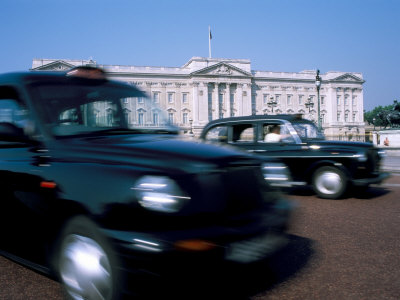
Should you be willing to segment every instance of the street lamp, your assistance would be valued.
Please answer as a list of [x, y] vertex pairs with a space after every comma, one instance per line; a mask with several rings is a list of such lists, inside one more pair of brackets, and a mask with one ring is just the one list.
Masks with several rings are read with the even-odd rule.
[[317, 96], [318, 100], [317, 105], [317, 110], [318, 124], [318, 128], [321, 132], [322, 128], [320, 114], [320, 92], [321, 80], [320, 75], [319, 77], [320, 72], [318, 69], [317, 72], [315, 83], [317, 90]]
[[272, 108], [272, 114], [273, 112], [273, 108], [277, 106], [277, 102], [271, 95], [270, 100], [267, 104], [268, 106]]
[[312, 107], [313, 109], [314, 104], [311, 97], [310, 96], [307, 100], [307, 102], [305, 104], [306, 108], [310, 109], [309, 110], [309, 114], [311, 110]]
[[374, 132], [375, 130], [375, 124], [376, 118], [373, 118]]
[[193, 132], [193, 126], [192, 128], [193, 119], [190, 118], [189, 120], [190, 126], [190, 130], [189, 134], [191, 134], [192, 136]]

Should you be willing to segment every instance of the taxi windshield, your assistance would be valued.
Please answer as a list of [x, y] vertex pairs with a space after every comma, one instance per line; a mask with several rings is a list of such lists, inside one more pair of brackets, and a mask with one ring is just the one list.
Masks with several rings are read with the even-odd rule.
[[162, 110], [150, 99], [145, 96], [145, 94], [133, 87], [121, 85], [114, 85], [108, 82], [93, 84], [79, 82], [75, 83], [57, 83], [37, 84], [32, 87], [32, 91], [37, 105], [37, 109], [46, 128], [52, 135], [56, 137], [93, 134], [108, 134], [138, 132], [147, 132], [153, 130], [165, 130], [169, 126], [168, 120]]

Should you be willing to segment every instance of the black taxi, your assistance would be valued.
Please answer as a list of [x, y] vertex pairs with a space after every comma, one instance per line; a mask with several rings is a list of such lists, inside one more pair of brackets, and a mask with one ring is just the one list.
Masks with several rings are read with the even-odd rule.
[[162, 110], [135, 86], [107, 79], [106, 73], [100, 69], [88, 66], [75, 68], [66, 72], [38, 72], [12, 73], [0, 75], [0, 185], [2, 194], [0, 201], [0, 254], [53, 276], [61, 282], [68, 299], [116, 299], [123, 294], [130, 294], [139, 284], [129, 284], [133, 275], [166, 273], [180, 265], [190, 267], [203, 258], [206, 262], [227, 261], [244, 264], [262, 260], [283, 247], [287, 241], [286, 234], [291, 207], [290, 203], [264, 180], [263, 161], [236, 150], [183, 139], [179, 134], [179, 129], [169, 124], [162, 116]]
[[281, 160], [289, 169], [292, 181], [290, 186], [301, 185], [311, 186], [320, 198], [334, 199], [342, 198], [351, 187], [365, 188], [372, 184], [380, 183], [390, 175], [381, 171], [380, 166], [384, 152], [370, 143], [361, 142], [339, 141], [326, 140], [324, 136], [313, 122], [304, 118], [300, 115], [253, 115], [255, 116], [234, 117], [215, 120], [206, 125], [201, 134], [201, 139], [207, 141], [228, 144], [260, 156], [271, 157]]

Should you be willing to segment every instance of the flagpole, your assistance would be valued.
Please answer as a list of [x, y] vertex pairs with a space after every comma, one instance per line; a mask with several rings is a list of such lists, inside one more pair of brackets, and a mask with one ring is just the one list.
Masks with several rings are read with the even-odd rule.
[[211, 30], [209, 25], [209, 58], [211, 58], [211, 40], [212, 36], [211, 35]]

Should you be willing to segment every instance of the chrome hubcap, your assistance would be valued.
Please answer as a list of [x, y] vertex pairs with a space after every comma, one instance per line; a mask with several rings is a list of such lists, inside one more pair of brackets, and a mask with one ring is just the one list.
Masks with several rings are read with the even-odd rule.
[[73, 234], [66, 238], [62, 247], [60, 255], [60, 275], [67, 292], [72, 298], [77, 300], [84, 299], [110, 299], [112, 294], [112, 287], [111, 266], [107, 255], [101, 246], [93, 239]]
[[336, 193], [339, 192], [342, 187], [342, 180], [339, 174], [338, 174], [334, 172], [325, 172], [321, 174], [320, 174], [316, 180], [316, 187], [321, 193], [331, 195]]

